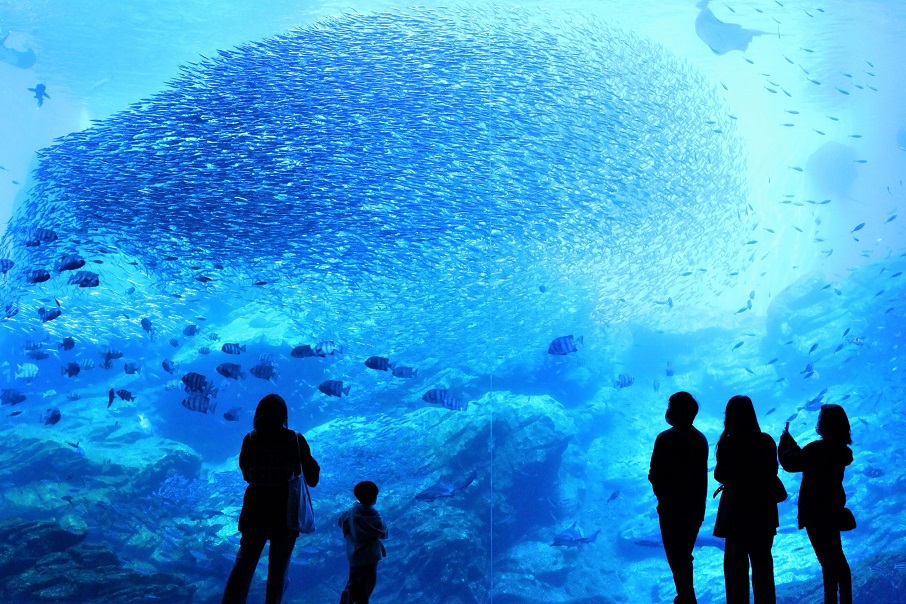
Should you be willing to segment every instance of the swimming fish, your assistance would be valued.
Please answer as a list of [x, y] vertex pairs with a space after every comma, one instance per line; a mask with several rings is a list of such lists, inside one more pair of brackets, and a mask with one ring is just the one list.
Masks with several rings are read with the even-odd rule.
[[311, 346], [307, 344], [294, 347], [290, 353], [290, 356], [294, 358], [308, 358], [317, 356]]
[[343, 387], [343, 381], [333, 380], [327, 380], [318, 385], [318, 391], [329, 396], [340, 397], [344, 394], [348, 396], [352, 386]]
[[241, 346], [237, 343], [224, 343], [221, 348], [222, 351], [228, 354], [239, 354], [246, 351], [246, 346], [244, 345]]
[[61, 411], [57, 408], [50, 408], [45, 410], [42, 414], [41, 418], [41, 422], [45, 425], [55, 425], [60, 421], [61, 417]]
[[370, 368], [375, 370], [386, 371], [391, 368], [389, 359], [385, 357], [377, 356], [370, 356], [364, 363], [366, 367]]
[[457, 493], [470, 486], [477, 476], [477, 471], [472, 471], [468, 476], [458, 481], [449, 481], [441, 480], [430, 487], [419, 493], [415, 497], [416, 500], [421, 501], [432, 502], [441, 498], [451, 498]]
[[549, 346], [547, 354], [563, 356], [578, 351], [577, 345], [583, 344], [583, 336], [579, 336], [578, 338], [574, 338], [572, 334], [555, 338]]
[[50, 99], [50, 97], [46, 91], [46, 86], [42, 83], [38, 83], [35, 88], [28, 88], [29, 91], [34, 92], [34, 98], [37, 99], [37, 103], [38, 107], [44, 106], [43, 105], [44, 98]]
[[572, 526], [556, 535], [553, 542], [549, 545], [554, 546], [576, 547], [594, 542], [601, 530], [595, 531], [592, 535], [583, 537], [577, 527], [577, 523], [574, 522]]

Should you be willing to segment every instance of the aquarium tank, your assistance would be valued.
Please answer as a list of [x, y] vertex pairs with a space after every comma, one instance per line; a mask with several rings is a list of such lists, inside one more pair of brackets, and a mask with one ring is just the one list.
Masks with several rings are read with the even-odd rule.
[[[906, 580], [906, 414], [903, 339], [906, 285], [906, 6], [897, 1], [789, 0], [575, 0], [409, 5], [380, 0], [4, 1], [0, 4], [0, 369], [0, 600], [7, 602], [219, 602], [239, 547], [237, 523], [245, 488], [237, 457], [260, 398], [275, 392], [288, 401], [289, 427], [304, 433], [323, 472], [312, 492], [317, 529], [295, 542], [284, 602], [337, 602], [349, 570], [337, 517], [352, 504], [355, 483], [374, 480], [389, 534], [372, 601], [383, 603], [672, 603], [675, 593], [647, 471], [671, 393], [687, 390], [701, 403], [695, 424], [710, 442], [707, 511], [693, 554], [698, 602], [725, 602], [722, 539], [715, 538], [715, 449], [730, 396], [751, 396], [761, 429], [777, 440], [786, 424], [801, 445], [813, 440], [820, 406], [839, 403], [850, 417], [854, 459], [842, 482], [858, 527], [842, 535], [857, 602], [901, 602]], [[778, 602], [822, 602], [822, 570], [796, 514], [802, 475], [779, 471], [787, 491], [772, 551]], [[251, 587], [250, 602], [264, 599], [267, 549]]]

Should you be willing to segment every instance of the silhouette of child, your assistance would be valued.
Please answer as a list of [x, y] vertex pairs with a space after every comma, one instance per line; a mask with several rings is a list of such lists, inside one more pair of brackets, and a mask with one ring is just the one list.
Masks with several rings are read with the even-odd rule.
[[387, 529], [379, 513], [374, 507], [379, 492], [376, 484], [370, 481], [363, 481], [354, 486], [354, 494], [358, 502], [340, 516], [338, 522], [343, 532], [350, 569], [347, 585], [341, 597], [340, 604], [367, 604], [376, 584], [376, 571], [378, 562], [387, 554], [381, 540], [388, 537]]

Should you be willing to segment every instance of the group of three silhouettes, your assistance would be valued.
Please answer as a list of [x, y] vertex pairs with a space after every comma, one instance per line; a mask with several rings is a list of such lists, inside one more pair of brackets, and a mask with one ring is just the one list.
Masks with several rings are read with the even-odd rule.
[[[798, 526], [805, 529], [822, 569], [825, 603], [852, 604], [852, 583], [850, 569], [842, 549], [841, 532], [856, 526], [851, 512], [845, 508], [846, 498], [842, 484], [845, 467], [853, 461], [849, 420], [841, 406], [827, 403], [821, 407], [816, 430], [821, 439], [800, 448], [785, 427], [778, 448], [771, 436], [761, 431], [751, 398], [736, 395], [727, 402], [724, 429], [717, 443], [714, 477], [719, 484], [720, 500], [713, 535], [725, 539], [724, 574], [727, 603], [749, 603], [749, 566], [755, 604], [776, 602], [772, 549], [779, 522], [777, 505], [788, 496], [778, 475], [778, 462], [786, 471], [803, 473], [798, 505]], [[705, 436], [692, 425], [700, 406], [689, 392], [677, 392], [670, 397], [665, 419], [672, 427], [657, 436], [652, 454], [649, 478], [658, 501], [657, 511], [667, 560], [672, 572], [677, 593], [675, 604], [696, 603], [693, 581], [693, 546], [705, 516], [708, 485], [708, 444]]]

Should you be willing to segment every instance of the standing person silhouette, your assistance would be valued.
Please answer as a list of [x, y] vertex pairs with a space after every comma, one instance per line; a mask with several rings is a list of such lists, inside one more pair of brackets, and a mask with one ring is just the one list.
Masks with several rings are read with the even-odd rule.
[[659, 434], [656, 439], [651, 459], [649, 478], [658, 501], [657, 511], [666, 557], [672, 572], [677, 592], [674, 604], [697, 603], [693, 580], [693, 547], [705, 514], [707, 491], [707, 475], [708, 445], [706, 437], [692, 425], [699, 408], [698, 403], [690, 393], [681, 391], [670, 396], [665, 418], [671, 428]]
[[244, 478], [249, 484], [245, 492], [238, 529], [242, 534], [239, 551], [222, 599], [223, 604], [245, 604], [254, 572], [266, 542], [270, 541], [265, 603], [277, 604], [281, 603], [286, 584], [285, 578], [293, 548], [299, 533], [287, 527], [287, 506], [290, 478], [302, 474], [306, 483], [313, 488], [318, 484], [320, 468], [311, 454], [309, 445], [303, 435], [287, 429], [288, 418], [287, 407], [283, 398], [276, 394], [269, 394], [260, 400], [255, 412], [253, 430], [244, 437], [239, 458], [239, 465]]
[[837, 603], [838, 591], [840, 604], [852, 604], [852, 584], [851, 571], [842, 548], [841, 533], [846, 497], [842, 484], [846, 467], [853, 461], [849, 420], [843, 408], [835, 404], [823, 404], [820, 410], [816, 431], [822, 438], [800, 448], [789, 433], [789, 422], [781, 435], [779, 446], [779, 462], [787, 472], [803, 472], [798, 505], [798, 523], [800, 529], [805, 528], [822, 569], [825, 604]]
[[749, 604], [749, 566], [751, 561], [752, 583], [755, 604], [772, 604], [776, 602], [775, 587], [771, 549], [778, 525], [777, 491], [773, 489], [778, 479], [777, 449], [773, 437], [761, 431], [752, 401], [748, 396], [734, 396], [727, 402], [724, 427], [716, 448], [715, 480], [722, 484], [722, 492], [713, 535], [726, 539], [724, 554], [724, 573], [727, 604]]

